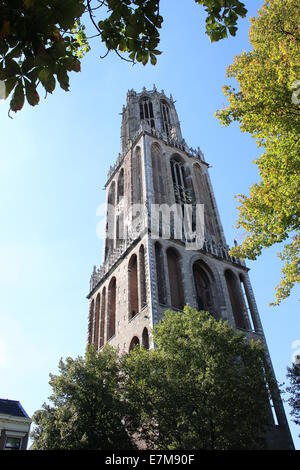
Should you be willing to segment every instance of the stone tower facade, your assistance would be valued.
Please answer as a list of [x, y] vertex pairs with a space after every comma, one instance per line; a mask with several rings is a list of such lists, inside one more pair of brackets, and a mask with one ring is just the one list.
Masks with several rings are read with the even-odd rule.
[[[140, 343], [146, 348], [153, 347], [151, 329], [163, 316], [167, 308], [181, 310], [185, 304], [208, 311], [217, 319], [226, 319], [235, 328], [243, 331], [246, 336], [262, 340], [269, 356], [261, 322], [248, 274], [248, 270], [243, 261], [230, 257], [208, 171], [209, 166], [200, 149], [191, 149], [182, 137], [180, 124], [172, 96], [168, 97], [154, 87], [150, 92], [145, 89], [140, 93], [130, 90], [122, 114], [121, 139], [121, 151], [114, 166], [110, 167], [105, 188], [107, 197], [106, 232], [102, 265], [98, 268], [94, 267], [90, 282], [89, 300], [88, 341], [99, 350], [108, 342], [120, 352], [127, 352]], [[272, 423], [269, 439], [271, 448], [292, 449], [293, 445], [280, 396], [276, 394], [273, 398], [270, 409], [270, 419]], [[184, 220], [188, 220], [189, 231], [183, 231]], [[158, 208], [165, 207], [168, 218], [164, 216]], [[197, 207], [204, 208], [197, 219]], [[174, 223], [176, 213], [180, 220], [179, 225]], [[200, 228], [201, 238], [197, 237]]]

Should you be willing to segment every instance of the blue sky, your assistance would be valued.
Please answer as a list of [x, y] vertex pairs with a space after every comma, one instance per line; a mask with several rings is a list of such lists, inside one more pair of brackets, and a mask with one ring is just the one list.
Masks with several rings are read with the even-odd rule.
[[[252, 161], [259, 154], [254, 141], [234, 124], [228, 129], [221, 128], [213, 113], [227, 103], [222, 91], [226, 66], [232, 62], [234, 56], [249, 48], [248, 36], [249, 20], [241, 21], [237, 37], [211, 45], [204, 31], [204, 11], [191, 0], [179, 1], [162, 0], [161, 5], [164, 21], [160, 49], [164, 51], [155, 67], [132, 66], [112, 55], [101, 61], [103, 47], [95, 41], [92, 50], [83, 61], [81, 73], [72, 75], [70, 93], [58, 90], [35, 108], [26, 107], [11, 120], [7, 116], [7, 103], [0, 101], [1, 149], [0, 159], [1, 215], [0, 249], [0, 397], [20, 400], [30, 416], [50, 395], [49, 372], [55, 372], [60, 357], [83, 355], [86, 343], [89, 278], [94, 264], [100, 265], [102, 254], [102, 243], [96, 235], [96, 227], [100, 220], [96, 213], [97, 208], [105, 199], [103, 188], [109, 166], [114, 163], [120, 149], [120, 114], [128, 89], [152, 88], [153, 84], [174, 97], [185, 140], [192, 147], [200, 146], [212, 168], [210, 172], [227, 240], [230, 245], [237, 234], [234, 226], [237, 216], [235, 194], [247, 192], [250, 184], [258, 180], [258, 173]], [[280, 261], [275, 257], [280, 247], [272, 247], [255, 262], [248, 263], [252, 283], [277, 377], [281, 383], [285, 380], [286, 366], [291, 364], [292, 355], [300, 341], [298, 290], [277, 309], [268, 307], [280, 276]], [[246, 1], [250, 15], [255, 15], [263, 0]], [[299, 428], [291, 424], [295, 445], [300, 449]]]

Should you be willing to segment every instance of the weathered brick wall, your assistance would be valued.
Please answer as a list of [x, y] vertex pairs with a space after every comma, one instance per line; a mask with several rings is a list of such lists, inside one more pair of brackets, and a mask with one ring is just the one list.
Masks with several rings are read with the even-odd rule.
[[[114, 301], [114, 297], [107, 295], [102, 304], [100, 319], [103, 318], [104, 304], [105, 306], [105, 313], [104, 342], [109, 342], [112, 346], [117, 347], [120, 352], [127, 352], [131, 341], [134, 336], [137, 336], [142, 344], [142, 334], [145, 326], [150, 333], [152, 325], [152, 319], [150, 305], [150, 287], [148, 279], [149, 274], [147, 267], [147, 236], [145, 236], [118, 264], [107, 278], [94, 293], [92, 297], [95, 306], [98, 293], [103, 300], [103, 290], [109, 291], [109, 286], [113, 278], [116, 278], [115, 315], [115, 333], [110, 339], [108, 333], [108, 328], [109, 316], [112, 311]], [[143, 246], [145, 250], [144, 258], [145, 260], [145, 277], [146, 281], [145, 286], [147, 303], [143, 306], [141, 302], [141, 297], [138, 293], [140, 292], [141, 270], [137, 269], [137, 275], [131, 285], [132, 290], [131, 292], [132, 296], [139, 303], [134, 305], [129, 302], [130, 282], [129, 270], [131, 267], [129, 263], [133, 256], [136, 256], [137, 263], [141, 254], [140, 248]], [[131, 319], [132, 308], [138, 313]]]

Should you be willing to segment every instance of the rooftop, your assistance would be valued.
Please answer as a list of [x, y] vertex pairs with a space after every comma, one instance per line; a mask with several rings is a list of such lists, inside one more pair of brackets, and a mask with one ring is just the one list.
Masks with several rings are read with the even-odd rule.
[[23, 408], [19, 401], [12, 400], [6, 399], [0, 399], [0, 414], [5, 414], [18, 417], [22, 417], [30, 419], [29, 418], [29, 417]]

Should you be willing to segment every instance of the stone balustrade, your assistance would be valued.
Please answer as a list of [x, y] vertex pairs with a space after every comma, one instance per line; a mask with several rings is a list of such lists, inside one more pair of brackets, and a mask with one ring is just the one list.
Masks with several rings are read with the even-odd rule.
[[[118, 247], [111, 251], [109, 253], [103, 264], [99, 267], [94, 266], [92, 274], [90, 280], [90, 291], [92, 291], [99, 282], [103, 279], [106, 274], [118, 261], [121, 257], [134, 242], [136, 238], [129, 238], [121, 241]], [[224, 259], [232, 263], [245, 267], [245, 262], [237, 258], [233, 257], [229, 255], [229, 247], [220, 243], [216, 244], [213, 240], [204, 239], [202, 248], [198, 251], [208, 253], [218, 258]], [[185, 243], [185, 239], [181, 241]]]
[[110, 166], [107, 176], [107, 181], [108, 183], [116, 171], [122, 163], [126, 155], [134, 143], [139, 137], [143, 132], [147, 132], [157, 138], [163, 140], [166, 144], [185, 152], [192, 158], [205, 162], [204, 154], [199, 147], [195, 149], [187, 145], [184, 139], [180, 142], [175, 138], [169, 137], [164, 133], [152, 128], [143, 120], [140, 125], [139, 130], [134, 134], [133, 138], [129, 140], [124, 151], [118, 155], [115, 165]]

